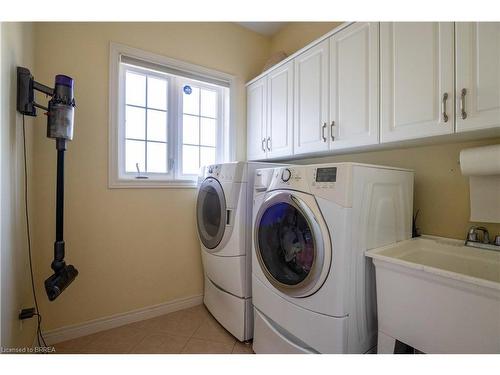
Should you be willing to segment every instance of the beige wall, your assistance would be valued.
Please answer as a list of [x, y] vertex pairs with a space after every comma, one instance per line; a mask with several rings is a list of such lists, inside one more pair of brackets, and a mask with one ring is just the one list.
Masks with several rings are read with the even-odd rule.
[[[18, 65], [33, 69], [33, 35], [32, 24], [4, 23], [0, 24], [0, 122], [0, 184], [1, 206], [0, 213], [1, 230], [0, 234], [1, 250], [0, 262], [1, 266], [1, 347], [17, 347], [32, 346], [36, 332], [35, 318], [21, 322], [17, 319], [20, 309], [34, 306], [30, 281], [26, 232], [24, 212], [24, 178], [22, 124], [22, 117], [16, 111], [16, 69]], [[32, 157], [33, 130], [34, 122], [28, 116], [26, 120], [26, 130], [29, 171], [33, 170]], [[33, 181], [29, 175], [30, 194], [33, 190]], [[31, 227], [33, 230], [34, 224], [32, 219]]]
[[333, 29], [343, 23], [341, 22], [290, 22], [271, 38], [271, 53], [282, 51], [290, 55]]
[[[117, 42], [235, 75], [237, 79], [237, 116], [234, 124], [237, 130], [237, 155], [242, 160], [246, 152], [246, 116], [244, 83], [257, 74], [268, 56], [270, 44], [269, 39], [230, 23], [41, 23], [35, 25], [37, 79], [50, 85], [57, 73], [67, 74], [75, 79], [76, 108], [74, 139], [68, 146], [66, 166], [65, 240], [68, 261], [76, 266], [80, 274], [73, 284], [55, 301], [50, 304], [45, 297], [41, 306], [44, 313], [44, 326], [47, 330], [202, 293], [202, 269], [194, 217], [196, 189], [108, 189], [108, 69], [109, 41]], [[36, 165], [36, 247], [38, 270], [37, 284], [41, 287], [44, 279], [49, 276], [54, 237], [54, 194], [56, 151], [54, 141], [45, 138], [45, 119], [39, 117], [35, 143]]]

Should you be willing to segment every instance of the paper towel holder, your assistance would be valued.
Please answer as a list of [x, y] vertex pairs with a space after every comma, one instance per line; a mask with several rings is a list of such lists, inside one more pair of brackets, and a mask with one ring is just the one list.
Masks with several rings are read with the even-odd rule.
[[470, 218], [470, 222], [489, 223], [500, 223], [500, 144], [490, 145], [466, 149], [460, 151], [460, 158], [459, 162], [462, 175], [468, 176], [469, 180]]

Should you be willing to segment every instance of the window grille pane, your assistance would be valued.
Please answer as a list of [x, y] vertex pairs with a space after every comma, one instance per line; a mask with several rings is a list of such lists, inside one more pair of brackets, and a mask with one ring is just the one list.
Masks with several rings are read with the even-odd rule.
[[126, 127], [125, 134], [126, 138], [145, 139], [145, 109], [130, 106], [126, 105], [126, 120], [125, 118]]
[[167, 110], [167, 81], [164, 79], [149, 76], [148, 78], [147, 93], [148, 91], [147, 100], [147, 104], [148, 108], [154, 108], [163, 110]]
[[201, 89], [201, 116], [215, 118], [217, 117], [217, 97], [215, 91], [209, 90]]
[[160, 111], [148, 109], [147, 112], [147, 139], [150, 140], [165, 142], [167, 141], [167, 112]]
[[125, 85], [126, 89], [126, 104], [130, 104], [140, 106], [146, 106], [146, 76], [142, 75], [131, 72], [126, 72], [126, 81]]
[[185, 88], [186, 85], [183, 85], [183, 113], [185, 113], [195, 115], [199, 115], [199, 88], [193, 87], [194, 86], [189, 86], [191, 89], [191, 93], [187, 95]]
[[208, 165], [211, 164], [215, 164], [215, 148], [209, 147], [200, 147], [200, 166]]
[[200, 166], [199, 163], [199, 146], [192, 146], [184, 145], [183, 148], [182, 163], [183, 161], [183, 174], [198, 174]]
[[126, 157], [126, 172], [133, 172], [137, 173], [136, 163], [138, 163], [141, 173], [145, 172], [145, 141], [140, 141], [126, 140], [126, 145], [125, 149]]
[[183, 115], [183, 144], [190, 144], [199, 145], [199, 117], [195, 116], [187, 115]]
[[167, 173], [167, 144], [164, 143], [148, 142], [147, 147], [147, 172], [156, 173]]
[[216, 120], [212, 119], [205, 118], [201, 118], [200, 131], [200, 144], [202, 145], [216, 147]]

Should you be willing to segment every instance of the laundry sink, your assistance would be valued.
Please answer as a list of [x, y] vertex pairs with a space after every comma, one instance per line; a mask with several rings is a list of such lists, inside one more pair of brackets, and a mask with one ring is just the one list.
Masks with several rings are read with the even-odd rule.
[[393, 352], [395, 340], [399, 340], [425, 353], [500, 353], [500, 252], [465, 247], [463, 241], [431, 236], [424, 236], [383, 247], [367, 251], [366, 256], [372, 258], [376, 269], [378, 320], [379, 337], [378, 346], [378, 353]]

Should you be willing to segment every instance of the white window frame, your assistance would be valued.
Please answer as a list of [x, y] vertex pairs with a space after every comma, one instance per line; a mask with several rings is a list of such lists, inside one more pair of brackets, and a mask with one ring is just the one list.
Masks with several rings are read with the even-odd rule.
[[[217, 121], [218, 123], [216, 127], [217, 131], [216, 138], [216, 160], [225, 160], [224, 151], [225, 147], [218, 147], [224, 144], [224, 123], [225, 104], [223, 100], [218, 100], [218, 106], [217, 110], [218, 116]], [[176, 134], [177, 143], [175, 159], [181, 164], [178, 167], [179, 175], [180, 179], [193, 179], [193, 175], [185, 174], [181, 172], [183, 168], [182, 161], [183, 163], [182, 153], [183, 139], [182, 134]], [[219, 98], [224, 98], [224, 94], [222, 93], [222, 89], [202, 82], [188, 79], [182, 79], [182, 83], [189, 84], [193, 86], [212, 90], [217, 92]], [[177, 120], [178, 120], [177, 126], [173, 127], [176, 131], [182, 129], [181, 123], [183, 122], [182, 116], [178, 116]], [[181, 90], [181, 79], [174, 79], [173, 82], [178, 92]], [[177, 103], [178, 113], [182, 115], [183, 113], [183, 104], [182, 99]], [[180, 97], [182, 98], [185, 96], [181, 95]]]
[[[236, 100], [235, 77], [231, 75], [188, 63], [169, 58], [117, 43], [110, 42], [109, 111], [109, 129], [108, 188], [196, 188], [196, 175], [188, 175], [176, 174], [175, 171], [182, 172], [182, 165], [168, 165], [168, 173], [163, 174], [155, 173], [144, 173], [149, 178], [145, 179], [137, 179], [137, 173], [125, 173], [125, 161], [124, 142], [120, 141], [124, 139], [125, 99], [125, 89], [123, 84], [125, 80], [125, 69], [121, 69], [120, 56], [125, 55], [146, 62], [162, 65], [182, 72], [186, 72], [188, 76], [193, 75], [226, 81], [229, 85], [229, 96], [221, 95], [229, 100], [218, 102], [218, 118], [222, 115], [225, 126], [218, 126], [218, 132], [216, 142], [216, 160], [223, 162], [235, 160], [235, 130], [233, 124]], [[173, 160], [177, 164], [181, 161], [182, 143], [182, 134], [180, 134], [182, 118], [182, 95], [169, 94], [168, 99], [167, 113], [169, 126], [167, 139], [168, 149], [168, 161]], [[148, 71], [147, 75], [156, 75], [168, 80], [168, 85], [175, 85], [178, 90], [181, 85], [181, 79], [167, 74], [152, 72]], [[203, 82], [183, 78], [182, 82], [190, 81], [195, 86], [200, 87], [206, 86]], [[181, 113], [176, 119], [174, 112]], [[206, 84], [211, 90], [215, 87]], [[175, 126], [170, 126], [176, 121]], [[178, 111], [172, 111], [175, 107]]]
[[[125, 138], [125, 113], [126, 109], [125, 98], [125, 87], [121, 85], [125, 80], [125, 76], [127, 71], [142, 75], [154, 76], [166, 80], [169, 88], [172, 83], [172, 79], [165, 75], [151, 71], [145, 73], [142, 69], [134, 67], [127, 67], [127, 70], [119, 68], [119, 84], [118, 105], [117, 112], [118, 110], [117, 137], [117, 154], [118, 162], [117, 166], [118, 172], [118, 178], [121, 180], [136, 180], [138, 172], [126, 172], [125, 167], [125, 142], [119, 141]], [[169, 161], [173, 159], [173, 154], [171, 149], [172, 137], [172, 128], [170, 125], [167, 130], [167, 139], [168, 155], [166, 155], [168, 173], [145, 173], [145, 171], [141, 171], [141, 175], [147, 176], [148, 180], [140, 180], [141, 182], [158, 181], [164, 181], [173, 180], [174, 176], [172, 165], [169, 165]], [[167, 123], [170, 124], [172, 116], [170, 111], [172, 98], [168, 94], [167, 101]]]

